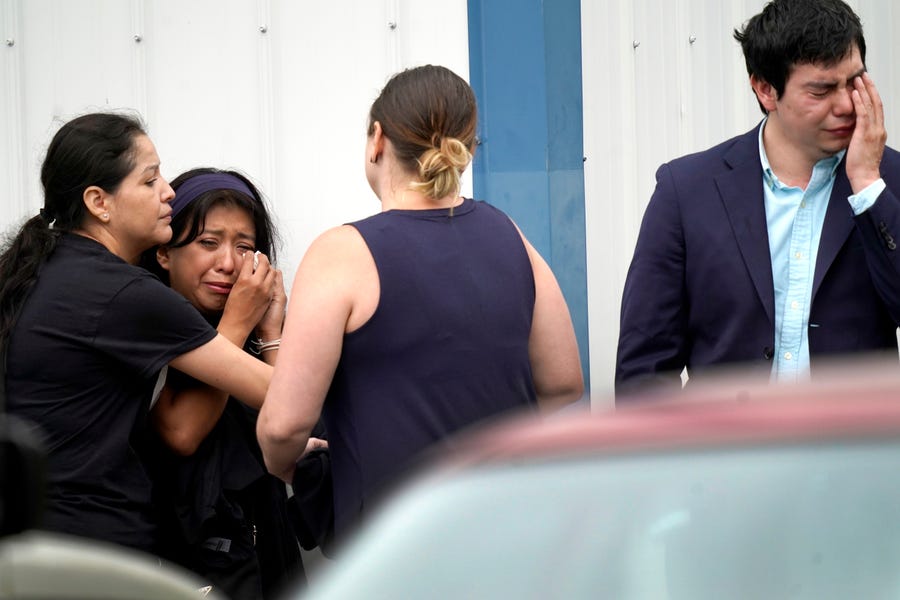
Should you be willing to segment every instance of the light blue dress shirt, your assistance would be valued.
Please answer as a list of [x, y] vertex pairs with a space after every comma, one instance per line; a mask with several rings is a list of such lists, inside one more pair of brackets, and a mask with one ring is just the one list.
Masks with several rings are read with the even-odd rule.
[[[775, 350], [771, 377], [773, 381], [796, 381], [807, 377], [809, 372], [809, 338], [808, 333], [812, 285], [818, 249], [828, 204], [835, 180], [837, 168], [847, 151], [843, 151], [816, 163], [806, 189], [787, 186], [780, 182], [770, 167], [763, 143], [764, 122], [759, 135], [759, 150], [763, 173], [763, 183], [766, 217], [773, 274], [775, 309]], [[852, 211], [858, 215], [871, 207], [885, 187], [883, 180], [879, 179], [859, 193], [848, 198]]]

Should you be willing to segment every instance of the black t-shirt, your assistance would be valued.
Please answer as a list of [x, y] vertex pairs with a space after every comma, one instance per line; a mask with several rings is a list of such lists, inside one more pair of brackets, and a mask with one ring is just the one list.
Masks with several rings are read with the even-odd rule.
[[171, 360], [212, 340], [217, 334], [189, 302], [146, 271], [125, 262], [97, 242], [75, 234], [64, 235], [43, 268], [10, 337], [6, 385], [8, 411], [39, 425], [48, 448], [48, 498], [44, 528], [100, 539], [152, 551], [155, 545], [156, 521], [153, 512], [150, 481], [133, 448], [133, 439], [145, 425], [149, 403], [162, 368]]

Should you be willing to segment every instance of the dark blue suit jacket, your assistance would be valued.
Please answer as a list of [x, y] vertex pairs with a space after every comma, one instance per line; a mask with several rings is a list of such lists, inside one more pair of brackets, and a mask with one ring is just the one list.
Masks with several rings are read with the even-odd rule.
[[[711, 366], [743, 362], [769, 374], [774, 346], [774, 289], [766, 220], [757, 128], [710, 149], [663, 164], [656, 173], [657, 184], [644, 217], [623, 293], [616, 371], [616, 391], [619, 396], [635, 391], [649, 382], [680, 384], [680, 372], [686, 367], [691, 378]], [[871, 209], [855, 217], [846, 198], [852, 194], [844, 163], [840, 163], [825, 218], [814, 275], [809, 331], [811, 373], [815, 374], [818, 356], [897, 348], [896, 330], [900, 315], [900, 202], [894, 192], [900, 190], [900, 153], [886, 147], [880, 170], [887, 186]]]

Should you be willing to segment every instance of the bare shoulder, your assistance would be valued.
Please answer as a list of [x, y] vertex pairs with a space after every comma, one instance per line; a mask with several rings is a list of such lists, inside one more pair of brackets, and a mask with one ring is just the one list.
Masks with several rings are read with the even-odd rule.
[[337, 254], [358, 252], [367, 248], [365, 242], [357, 229], [350, 225], [342, 225], [327, 230], [319, 235], [312, 243], [307, 251], [307, 255], [312, 252], [318, 253]]
[[[360, 279], [370, 277], [370, 272], [376, 272], [374, 261], [366, 243], [357, 229], [349, 225], [343, 225], [326, 230], [315, 239], [307, 250], [298, 268], [295, 280], [301, 284], [313, 283], [317, 286], [323, 286], [328, 289], [340, 290], [355, 297], [354, 286], [358, 285]], [[307, 289], [304, 284], [300, 289]]]
[[517, 231], [524, 245], [529, 258], [535, 271], [536, 277], [541, 267], [545, 262], [541, 255], [538, 252], [532, 245], [516, 223], [510, 217], [510, 221]]
[[301, 271], [306, 267], [335, 269], [352, 268], [357, 264], [359, 260], [369, 255], [369, 250], [358, 230], [348, 224], [329, 229], [321, 234], [311, 243], [304, 256], [300, 266]]
[[[378, 275], [374, 260], [363, 238], [355, 227], [344, 225], [327, 230], [312, 242], [300, 264], [294, 282], [294, 289], [299, 292], [292, 295], [291, 306], [306, 314], [315, 314], [320, 320], [324, 314], [332, 314], [345, 330], [351, 330], [364, 322], [374, 311], [379, 295]], [[287, 315], [290, 322], [291, 309]]]

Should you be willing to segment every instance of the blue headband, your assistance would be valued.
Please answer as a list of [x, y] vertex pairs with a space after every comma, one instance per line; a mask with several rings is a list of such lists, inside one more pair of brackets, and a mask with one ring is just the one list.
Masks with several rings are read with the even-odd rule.
[[175, 197], [170, 203], [173, 218], [188, 205], [204, 193], [216, 190], [231, 190], [243, 193], [252, 199], [257, 198], [246, 184], [236, 176], [226, 173], [205, 173], [190, 178], [177, 188]]

